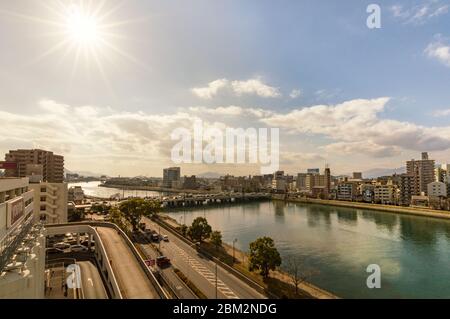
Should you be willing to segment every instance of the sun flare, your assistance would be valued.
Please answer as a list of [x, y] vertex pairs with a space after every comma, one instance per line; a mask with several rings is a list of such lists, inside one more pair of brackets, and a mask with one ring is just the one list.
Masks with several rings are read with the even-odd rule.
[[[70, 84], [80, 69], [91, 77], [91, 68], [96, 68], [108, 88], [112, 90], [108, 75], [108, 63], [115, 67], [122, 62], [119, 57], [147, 70], [147, 66], [124, 49], [128, 37], [123, 27], [142, 21], [137, 19], [119, 20], [116, 14], [120, 14], [124, 1], [90, 0], [56, 0], [52, 1], [40, 1], [35, 4], [47, 10], [47, 15], [32, 16], [13, 12], [2, 12], [13, 17], [36, 25], [36, 36], [43, 39], [42, 43], [50, 43], [42, 54], [35, 56], [27, 65], [33, 65], [45, 59], [52, 57], [55, 66], [65, 66], [68, 70]], [[46, 39], [51, 39], [52, 44]]]
[[83, 12], [79, 6], [73, 5], [68, 9], [66, 20], [66, 30], [68, 35], [75, 43], [83, 45], [93, 45], [98, 44], [99, 40], [101, 40], [101, 36], [99, 28], [99, 24], [96, 17], [86, 12]]

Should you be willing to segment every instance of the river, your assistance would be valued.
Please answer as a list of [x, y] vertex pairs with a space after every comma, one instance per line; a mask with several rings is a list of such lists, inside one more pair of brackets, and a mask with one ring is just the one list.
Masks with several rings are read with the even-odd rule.
[[93, 181], [91, 182], [87, 182], [69, 183], [68, 187], [77, 186], [81, 186], [85, 194], [85, 195], [98, 197], [105, 198], [109, 198], [114, 195], [118, 194], [122, 197], [147, 197], [160, 196], [161, 193], [153, 191], [131, 190], [125, 190], [116, 188], [100, 187], [101, 181]]
[[[320, 272], [308, 281], [343, 298], [450, 298], [450, 221], [366, 210], [307, 204], [276, 202], [261, 202], [233, 206], [213, 207], [174, 212], [168, 214], [181, 223], [184, 217], [188, 225], [198, 216], [206, 217], [213, 228], [221, 231], [225, 242], [230, 243], [237, 238], [236, 247], [247, 252], [250, 242], [261, 236], [272, 237], [282, 257], [297, 256], [304, 260], [306, 268], [316, 269]], [[369, 289], [366, 284], [367, 277], [371, 274], [365, 271], [370, 264], [378, 264], [381, 269], [381, 288]]]
[[[345, 298], [450, 298], [450, 221], [424, 217], [396, 214], [379, 211], [335, 207], [311, 204], [277, 202], [254, 202], [245, 204], [197, 208], [167, 213], [178, 221], [190, 224], [195, 217], [201, 216], [206, 217], [213, 228], [222, 232], [224, 242], [230, 243], [237, 238], [236, 247], [246, 252], [250, 242], [261, 236], [269, 236], [273, 238], [282, 257], [297, 256], [303, 260], [307, 268], [317, 269], [320, 273], [309, 279], [313, 284]], [[381, 288], [369, 289], [366, 284], [366, 279], [370, 274], [365, 271], [369, 264], [378, 264], [381, 268]], [[107, 197], [122, 190], [96, 187], [95, 183], [79, 183], [88, 195]], [[150, 196], [150, 192], [138, 192], [138, 196]], [[129, 195], [136, 196], [136, 191], [130, 191]]]

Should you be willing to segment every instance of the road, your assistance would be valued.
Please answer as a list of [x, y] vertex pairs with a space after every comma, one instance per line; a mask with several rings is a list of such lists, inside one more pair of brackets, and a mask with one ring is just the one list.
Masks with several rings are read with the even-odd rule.
[[[180, 299], [199, 299], [185, 284], [175, 273], [173, 267], [167, 267], [160, 270], [165, 279]], [[150, 244], [141, 244], [142, 249], [144, 250], [148, 258], [156, 259], [158, 255], [155, 251]]]
[[97, 231], [101, 239], [111, 263], [112, 269], [119, 285], [123, 298], [128, 299], [160, 299], [160, 297], [136, 258], [123, 238], [119, 235], [115, 229], [106, 227], [97, 227]]
[[83, 289], [84, 299], [108, 299], [108, 296], [104, 286], [99, 272], [97, 268], [94, 264], [89, 261], [82, 261], [76, 263], [80, 266], [81, 276], [81, 281]]
[[[171, 259], [173, 265], [179, 269], [210, 299], [216, 299], [216, 264], [212, 261], [201, 255], [192, 247], [162, 227], [161, 228], [161, 234], [165, 234], [169, 235], [169, 242], [160, 241], [160, 249], [164, 255]], [[258, 292], [242, 281], [219, 266], [217, 268], [217, 298], [222, 299], [262, 299], [266, 297]], [[159, 231], [159, 225], [147, 218], [143, 218], [146, 224], [151, 230]]]

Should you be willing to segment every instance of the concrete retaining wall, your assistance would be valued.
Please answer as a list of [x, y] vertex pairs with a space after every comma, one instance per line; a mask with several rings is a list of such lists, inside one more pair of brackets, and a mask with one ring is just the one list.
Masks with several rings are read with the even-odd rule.
[[[364, 203], [357, 202], [353, 202], [330, 200], [326, 200], [303, 198], [297, 199], [286, 199], [287, 202], [293, 202], [324, 205], [331, 206], [346, 207], [351, 208], [373, 210], [387, 212], [420, 216], [438, 218], [450, 219], [450, 211], [440, 211], [423, 208], [406, 207]], [[281, 200], [280, 198], [274, 197], [273, 200]]]

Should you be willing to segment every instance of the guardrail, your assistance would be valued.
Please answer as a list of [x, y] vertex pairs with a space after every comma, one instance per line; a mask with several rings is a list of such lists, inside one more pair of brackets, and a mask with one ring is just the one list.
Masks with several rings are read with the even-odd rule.
[[[108, 276], [105, 279], [103, 268], [101, 272], [105, 281], [105, 282], [109, 284], [109, 290], [113, 298], [119, 299], [123, 299], [123, 297], [119, 287], [118, 281], [114, 274], [111, 266], [109, 262], [109, 258], [99, 235], [97, 231], [90, 224], [86, 223], [71, 223], [67, 224], [47, 224], [47, 233], [52, 231], [50, 229], [57, 228], [65, 228], [61, 233], [74, 232], [85, 232], [93, 235], [96, 242], [96, 253], [100, 254], [102, 262], [100, 262], [98, 256], [96, 259], [101, 268], [104, 267]], [[82, 226], [82, 230], [76, 228]]]
[[[278, 299], [278, 297], [269, 292], [262, 286], [242, 273], [238, 270], [221, 261], [221, 260], [211, 255], [202, 249], [200, 247], [197, 251], [209, 259], [212, 260], [225, 270], [231, 273], [243, 281], [251, 287], [260, 293], [264, 295], [268, 295], [269, 297], [274, 299]], [[196, 244], [191, 241], [178, 232], [174, 227], [166, 223], [158, 218], [154, 218], [153, 221], [164, 227], [170, 231], [181, 240], [187, 244], [191, 247]]]

